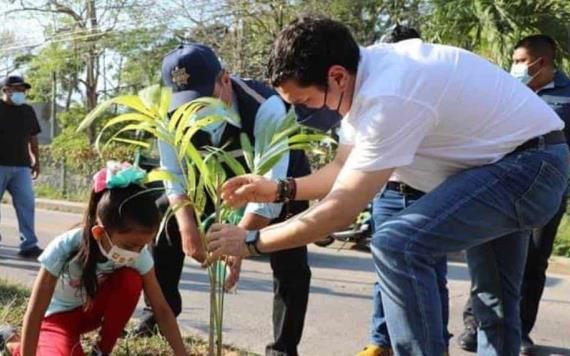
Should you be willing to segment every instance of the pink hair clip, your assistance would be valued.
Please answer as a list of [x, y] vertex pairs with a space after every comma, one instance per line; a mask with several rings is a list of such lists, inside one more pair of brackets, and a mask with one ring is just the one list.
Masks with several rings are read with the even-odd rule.
[[94, 175], [93, 180], [94, 182], [93, 189], [95, 193], [99, 193], [107, 188], [107, 184], [106, 180], [107, 176], [107, 168], [102, 168]]

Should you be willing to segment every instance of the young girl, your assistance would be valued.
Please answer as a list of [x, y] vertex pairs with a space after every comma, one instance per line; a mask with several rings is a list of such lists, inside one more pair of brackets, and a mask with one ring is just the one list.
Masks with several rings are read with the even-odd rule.
[[152, 258], [146, 247], [156, 234], [160, 218], [152, 194], [146, 194], [140, 185], [145, 172], [127, 164], [110, 162], [106, 168], [95, 175], [95, 182], [82, 228], [72, 230], [54, 239], [39, 258], [41, 265], [25, 315], [21, 340], [13, 335], [8, 346], [13, 355], [68, 356], [84, 355], [80, 340], [82, 334], [99, 329], [98, 337], [91, 351], [92, 355], [110, 355], [117, 340], [134, 311], [143, 288], [149, 300], [161, 331], [177, 355], [186, 355], [184, 345], [174, 316], [164, 298], [155, 276]]

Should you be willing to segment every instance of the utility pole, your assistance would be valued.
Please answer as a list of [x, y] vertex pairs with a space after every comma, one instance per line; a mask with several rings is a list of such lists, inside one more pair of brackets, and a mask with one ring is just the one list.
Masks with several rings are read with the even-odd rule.
[[57, 75], [56, 71], [52, 71], [52, 83], [51, 98], [50, 107], [51, 105], [50, 114], [50, 142], [55, 138], [56, 134], [56, 114], [57, 106], [56, 102], [57, 94]]
[[[88, 40], [89, 45], [88, 50], [86, 68], [87, 75], [86, 86], [86, 98], [87, 102], [86, 109], [89, 112], [95, 108], [97, 104], [97, 80], [96, 69], [97, 53], [96, 40], [94, 37], [98, 30], [97, 29], [96, 5], [95, 0], [87, 0], [87, 20], [90, 31], [88, 32], [91, 36]], [[90, 143], [94, 142], [95, 135], [93, 127], [88, 127], [88, 137]]]

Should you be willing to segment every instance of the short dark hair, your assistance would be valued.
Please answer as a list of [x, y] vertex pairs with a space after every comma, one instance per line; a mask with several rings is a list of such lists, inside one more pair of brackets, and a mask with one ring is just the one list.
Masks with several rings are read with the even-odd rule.
[[382, 38], [381, 37], [381, 42], [388, 43], [394, 43], [402, 41], [409, 39], [417, 38], [421, 39], [420, 33], [415, 29], [411, 27], [403, 25], [398, 24], [387, 34]]
[[543, 56], [549, 58], [553, 63], [556, 56], [556, 44], [554, 40], [550, 37], [546, 35], [540, 34], [528, 36], [522, 39], [515, 45], [514, 49], [525, 48], [531, 55], [536, 57]]
[[306, 16], [295, 19], [281, 31], [275, 41], [270, 54], [267, 74], [271, 84], [275, 87], [279, 86], [286, 81], [291, 79], [295, 80], [302, 86], [316, 85], [323, 88], [327, 86], [328, 69], [334, 65], [340, 65], [352, 74], [356, 74], [360, 55], [359, 47], [348, 28], [339, 22], [320, 16]]

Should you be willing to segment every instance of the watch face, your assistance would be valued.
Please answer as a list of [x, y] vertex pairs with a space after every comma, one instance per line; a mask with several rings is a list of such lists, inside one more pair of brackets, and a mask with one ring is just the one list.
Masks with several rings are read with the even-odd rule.
[[251, 230], [247, 232], [246, 237], [245, 239], [246, 243], [255, 243], [257, 239], [258, 233], [259, 232], [255, 230]]

